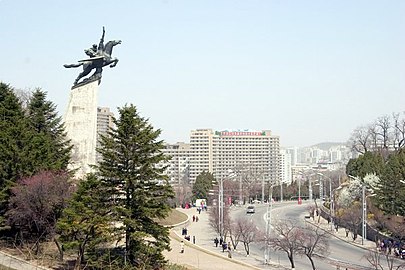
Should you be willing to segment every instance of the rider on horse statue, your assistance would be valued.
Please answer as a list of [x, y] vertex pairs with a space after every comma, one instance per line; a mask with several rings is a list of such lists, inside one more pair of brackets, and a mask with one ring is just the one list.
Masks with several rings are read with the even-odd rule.
[[115, 45], [121, 44], [121, 40], [113, 40], [108, 42], [104, 45], [105, 28], [103, 26], [103, 32], [98, 47], [94, 43], [91, 48], [84, 50], [85, 54], [89, 56], [89, 59], [81, 60], [76, 64], [65, 64], [64, 67], [67, 68], [75, 68], [83, 66], [83, 72], [81, 72], [74, 82], [74, 87], [78, 84], [80, 79], [87, 75], [94, 69], [96, 69], [94, 73], [88, 78], [83, 80], [81, 83], [83, 83], [89, 80], [97, 79], [101, 79], [102, 68], [105, 66], [110, 65], [111, 68], [116, 66], [118, 59], [111, 57], [112, 49]]

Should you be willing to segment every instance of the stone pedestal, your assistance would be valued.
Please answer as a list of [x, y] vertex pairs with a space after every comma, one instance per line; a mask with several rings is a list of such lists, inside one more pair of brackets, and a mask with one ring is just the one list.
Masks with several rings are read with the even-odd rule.
[[73, 169], [77, 170], [75, 176], [79, 178], [92, 171], [90, 165], [95, 165], [96, 163], [97, 126], [97, 107], [99, 80], [95, 80], [86, 82], [72, 88], [69, 99], [67, 110], [64, 117], [65, 127], [67, 133], [67, 137], [70, 139], [73, 146], [71, 163], [69, 169]]

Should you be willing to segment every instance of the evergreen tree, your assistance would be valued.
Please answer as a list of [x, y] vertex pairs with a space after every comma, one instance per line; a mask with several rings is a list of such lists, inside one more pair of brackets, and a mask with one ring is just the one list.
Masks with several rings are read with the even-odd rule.
[[156, 219], [165, 217], [169, 213], [168, 199], [173, 197], [173, 192], [168, 182], [168, 178], [164, 173], [165, 168], [157, 165], [162, 161], [167, 160], [161, 150], [164, 148], [163, 141], [158, 141], [161, 130], [154, 130], [147, 120], [139, 116], [135, 106], [131, 105], [119, 109], [119, 119], [112, 119], [116, 127], [109, 132], [107, 136], [101, 136], [101, 146], [98, 150], [102, 157], [102, 161], [98, 164], [98, 170], [104, 184], [108, 189], [110, 198], [113, 205], [115, 222], [124, 226], [117, 226], [114, 235], [125, 239], [125, 253], [127, 257], [127, 262], [135, 267], [144, 269], [155, 268], [165, 263], [162, 252], [169, 249], [168, 229], [158, 224]]
[[208, 192], [213, 188], [213, 184], [215, 181], [213, 174], [205, 171], [204, 171], [198, 175], [192, 189], [193, 199], [193, 200], [200, 199], [207, 199], [208, 197]]
[[389, 157], [387, 163], [383, 172], [377, 185], [376, 192], [377, 195], [375, 199], [377, 200], [380, 209], [384, 211], [387, 214], [397, 215], [405, 216], [405, 184], [401, 183], [405, 178], [405, 150], [401, 149], [398, 153], [392, 153]]
[[372, 152], [368, 151], [356, 159], [351, 159], [348, 163], [346, 167], [346, 173], [349, 175], [355, 176], [363, 178], [368, 174], [374, 174], [378, 176], [382, 173], [384, 166], [385, 162], [381, 153], [377, 152]]
[[63, 217], [58, 222], [57, 227], [60, 232], [60, 239], [65, 249], [77, 249], [77, 256], [75, 265], [75, 269], [80, 269], [86, 252], [88, 249], [90, 254], [96, 250], [100, 244], [107, 243], [111, 239], [113, 222], [111, 220], [111, 208], [106, 206], [107, 195], [101, 181], [93, 174], [88, 174], [85, 179], [79, 182], [78, 188], [68, 206], [63, 213]]
[[28, 114], [30, 126], [35, 134], [32, 141], [31, 148], [29, 152], [29, 156], [34, 162], [35, 170], [39, 170], [43, 169], [50, 170], [66, 170], [70, 157], [70, 152], [72, 148], [69, 140], [67, 140], [61, 117], [58, 117], [56, 110], [56, 106], [50, 101], [46, 101], [46, 93], [37, 88], [33, 93], [28, 105]]
[[28, 123], [20, 102], [13, 92], [13, 90], [10, 86], [0, 82], [0, 227], [3, 222], [4, 213], [7, 209], [8, 200], [10, 195], [10, 189], [14, 182], [31, 170], [30, 161], [27, 157], [27, 146], [30, 142], [30, 138], [32, 134], [28, 128]]

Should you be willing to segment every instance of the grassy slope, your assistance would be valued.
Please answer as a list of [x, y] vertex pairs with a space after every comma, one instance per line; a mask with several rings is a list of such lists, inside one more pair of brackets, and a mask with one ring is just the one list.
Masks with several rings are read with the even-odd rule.
[[186, 214], [182, 213], [175, 209], [172, 209], [168, 216], [164, 219], [159, 221], [160, 224], [165, 226], [169, 226], [177, 224], [187, 220], [187, 218], [188, 218]]

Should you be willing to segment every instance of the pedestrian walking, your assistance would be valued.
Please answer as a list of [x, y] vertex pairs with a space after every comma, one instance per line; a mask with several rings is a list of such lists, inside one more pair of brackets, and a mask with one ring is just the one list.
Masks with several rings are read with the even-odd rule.
[[184, 243], [185, 242], [181, 241], [180, 246], [180, 253], [184, 253]]
[[227, 250], [227, 244], [228, 243], [224, 242], [222, 244], [222, 252], [226, 252], [224, 251]]
[[192, 219], [194, 223], [196, 218], [194, 214], [192, 218]]
[[200, 221], [199, 220], [198, 216], [196, 216], [195, 219], [196, 222]]
[[223, 241], [223, 239], [221, 235], [219, 242], [219, 243], [222, 247]]
[[193, 244], [195, 244], [195, 236], [193, 236]]
[[219, 241], [217, 237], [214, 239], [214, 240], [215, 247], [219, 247], [218, 246]]

